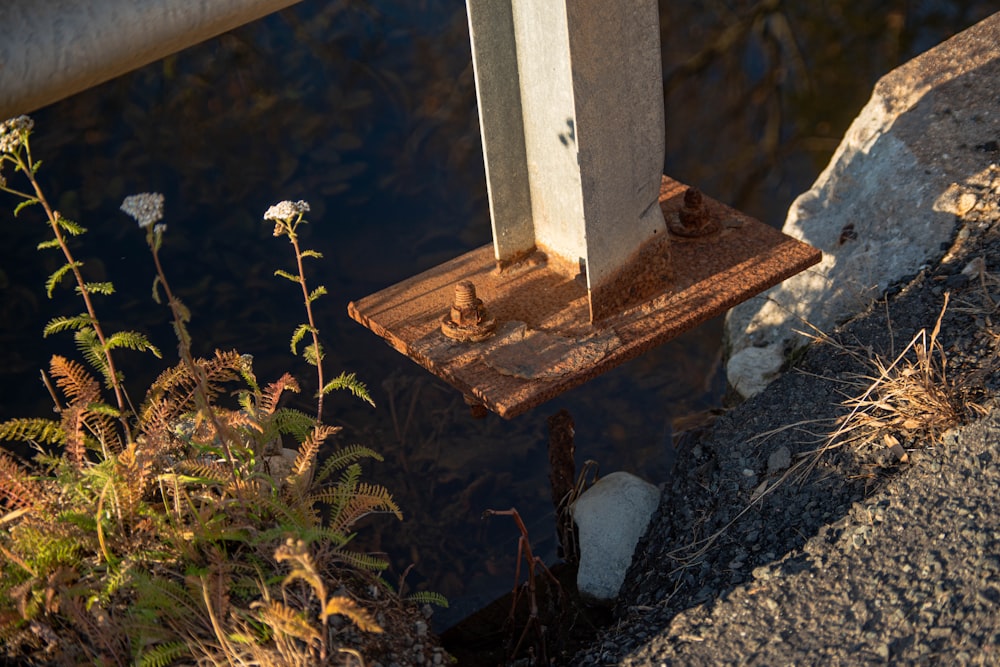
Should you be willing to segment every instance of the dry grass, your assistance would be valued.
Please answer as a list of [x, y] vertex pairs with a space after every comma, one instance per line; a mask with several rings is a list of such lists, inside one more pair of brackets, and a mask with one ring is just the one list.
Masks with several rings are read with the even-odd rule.
[[[843, 378], [846, 413], [834, 420], [820, 419], [798, 421], [758, 435], [754, 440], [760, 442], [789, 431], [796, 432], [816, 443], [816, 448], [797, 454], [797, 460], [776, 479], [763, 482], [752, 494], [748, 503], [725, 525], [711, 534], [672, 551], [670, 555], [679, 562], [675, 572], [697, 563], [708, 549], [753, 507], [789, 481], [803, 483], [825, 454], [834, 449], [847, 446], [856, 449], [891, 448], [900, 462], [906, 461], [905, 443], [912, 448], [940, 443], [947, 431], [989, 411], [982, 401], [984, 379], [997, 370], [1000, 335], [992, 320], [1000, 311], [1000, 299], [990, 293], [1000, 287], [1000, 277], [987, 273], [982, 262], [972, 262], [967, 270], [970, 278], [979, 288], [958, 301], [955, 311], [973, 317], [979, 327], [974, 336], [985, 342], [986, 351], [975, 365], [960, 370], [953, 368], [941, 338], [942, 326], [950, 301], [950, 294], [945, 292], [944, 301], [933, 327], [920, 329], [900, 352], [881, 355], [869, 347], [846, 345], [813, 327], [811, 333], [799, 332], [816, 342], [827, 344], [853, 357], [865, 371]], [[824, 424], [832, 430], [822, 434]]]

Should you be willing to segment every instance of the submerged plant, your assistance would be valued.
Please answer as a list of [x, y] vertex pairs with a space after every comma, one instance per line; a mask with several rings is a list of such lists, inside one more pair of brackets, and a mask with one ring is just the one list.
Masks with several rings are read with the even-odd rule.
[[[0, 646], [6, 654], [34, 664], [168, 665], [176, 662], [242, 665], [327, 664], [335, 655], [358, 654], [330, 618], [341, 615], [357, 632], [381, 632], [373, 614], [370, 588], [389, 590], [377, 575], [388, 566], [383, 559], [350, 549], [357, 521], [372, 512], [402, 515], [386, 488], [361, 481], [361, 459], [382, 457], [363, 445], [339, 447], [320, 462], [320, 449], [340, 428], [322, 424], [322, 396], [343, 387], [370, 401], [364, 386], [351, 374], [323, 384], [322, 353], [310, 305], [325, 289], [307, 291], [301, 258], [319, 254], [300, 250], [294, 233], [304, 211], [283, 220], [296, 255], [301, 284], [309, 322], [292, 344], [312, 333], [306, 356], [317, 368], [320, 382], [315, 416], [278, 405], [283, 394], [300, 388], [288, 373], [261, 388], [248, 355], [218, 350], [210, 358], [196, 358], [191, 351], [190, 312], [172, 291], [159, 256], [165, 235], [162, 194], [146, 193], [126, 198], [121, 207], [144, 230], [155, 268], [153, 297], [170, 308], [180, 362], [160, 373], [137, 408], [130, 401], [112, 352], [122, 347], [160, 353], [144, 336], [135, 332], [105, 333], [97, 317], [93, 295], [114, 293], [110, 283], [87, 283], [65, 235], [79, 236], [86, 230], [52, 210], [38, 182], [30, 147], [31, 120], [23, 117], [0, 124], [0, 188], [21, 198], [15, 214], [27, 206], [42, 205], [53, 236], [38, 248], [60, 248], [66, 261], [45, 283], [49, 295], [66, 275], [73, 275], [87, 312], [51, 320], [43, 333], [73, 330], [83, 357], [105, 386], [82, 363], [54, 355], [46, 377], [59, 419], [13, 419], [0, 424], [0, 439], [27, 441], [41, 451], [29, 465], [0, 450]], [[10, 164], [27, 178], [31, 193], [10, 186], [1, 167]], [[105, 389], [115, 394], [113, 404], [102, 400]]]

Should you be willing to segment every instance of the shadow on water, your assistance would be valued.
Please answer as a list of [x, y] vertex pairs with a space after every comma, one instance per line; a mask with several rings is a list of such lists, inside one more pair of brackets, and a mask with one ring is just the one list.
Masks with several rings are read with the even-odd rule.
[[[307, 410], [313, 375], [290, 354], [285, 341], [302, 317], [293, 287], [273, 278], [274, 268], [289, 268], [290, 256], [261, 219], [264, 209], [280, 199], [306, 199], [313, 207], [302, 242], [326, 257], [311, 272], [332, 294], [317, 305], [330, 371], [352, 370], [373, 389], [376, 411], [339, 395], [329, 402], [329, 419], [344, 426], [344, 440], [374, 446], [387, 458], [365, 472], [392, 491], [407, 517], [401, 524], [376, 516], [357, 537], [367, 549], [385, 551], [393, 563], [392, 583], [412, 564], [405, 586], [442, 592], [453, 607], [436, 612], [436, 626], [442, 630], [510, 589], [517, 535], [507, 522], [480, 520], [483, 510], [518, 507], [546, 563], [557, 560], [547, 476], [545, 417], [564, 407], [575, 417], [578, 464], [594, 458], [606, 472], [625, 468], [658, 482], [670, 473], [675, 435], [723, 402], [722, 323], [718, 319], [513, 421], [471, 419], [460, 395], [402, 357], [346, 317], [346, 303], [491, 241], [464, 4], [457, 1], [304, 3], [37, 112], [34, 151], [46, 161], [40, 176], [62, 212], [92, 230], [78, 249], [92, 280], [113, 279], [120, 290], [104, 307], [106, 327], [144, 330], [165, 352], [174, 348], [166, 314], [149, 299], [153, 272], [141, 236], [117, 208], [125, 194], [154, 190], [166, 194], [165, 263], [180, 296], [192, 310], [196, 353], [235, 347], [255, 356], [258, 378], [269, 381], [290, 369], [305, 386], [297, 406]], [[719, 3], [661, 2], [667, 119], [666, 173], [777, 226], [794, 196], [809, 187], [880, 74], [988, 14], [988, 3], [799, 2]], [[56, 260], [33, 251], [43, 234], [28, 211], [15, 221], [3, 206], [0, 240], [0, 418], [48, 414], [51, 408], [36, 375], [52, 353], [75, 354], [69, 338], [39, 336], [49, 316], [77, 312], [71, 294], [46, 301], [41, 286]], [[134, 394], [162, 370], [124, 360]]]

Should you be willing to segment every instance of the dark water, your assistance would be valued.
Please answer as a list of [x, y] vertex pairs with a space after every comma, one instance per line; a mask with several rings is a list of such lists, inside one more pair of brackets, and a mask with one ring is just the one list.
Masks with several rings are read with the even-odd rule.
[[[194, 313], [195, 352], [232, 348], [255, 355], [258, 377], [267, 382], [290, 370], [310, 390], [313, 370], [291, 355], [286, 340], [303, 315], [294, 286], [271, 276], [275, 268], [290, 268], [291, 251], [260, 218], [269, 205], [283, 199], [306, 199], [313, 207], [302, 242], [326, 257], [311, 266], [310, 283], [326, 285], [331, 295], [316, 303], [329, 372], [354, 371], [373, 391], [377, 410], [338, 395], [329, 404], [327, 420], [344, 425], [344, 442], [360, 442], [384, 452], [386, 462], [366, 467], [367, 478], [389, 487], [404, 510], [404, 523], [385, 518], [369, 522], [359, 537], [369, 548], [387, 551], [393, 563], [390, 582], [413, 563], [407, 584], [444, 593], [454, 606], [437, 614], [443, 628], [510, 588], [517, 537], [511, 522], [479, 519], [484, 509], [517, 507], [528, 523], [536, 553], [556, 559], [546, 465], [546, 417], [565, 407], [576, 419], [577, 460], [596, 459], [604, 471], [631, 470], [659, 482], [669, 474], [675, 435], [722, 402], [721, 321], [706, 325], [513, 421], [470, 419], [462, 397], [346, 318], [346, 303], [491, 241], [464, 2], [380, 0], [372, 2], [307, 2], [35, 113], [35, 154], [45, 161], [40, 178], [62, 213], [91, 229], [75, 247], [90, 280], [113, 279], [120, 293], [97, 304], [107, 329], [145, 330], [170, 358], [174, 346], [165, 311], [149, 300], [153, 268], [137, 228], [117, 209], [124, 195], [155, 190], [165, 194], [168, 230], [162, 255], [175, 289]], [[667, 125], [666, 173], [778, 227], [793, 197], [810, 186], [880, 74], [998, 9], [990, 2], [822, 2], [661, 2]], [[41, 287], [57, 261], [33, 250], [46, 231], [32, 210], [13, 220], [6, 205], [0, 220], [0, 418], [51, 414], [38, 374], [52, 353], [75, 354], [68, 335], [41, 341], [41, 328], [51, 316], [80, 311], [68, 290], [48, 302]], [[124, 355], [121, 359], [134, 397], [164, 367], [153, 359]]]

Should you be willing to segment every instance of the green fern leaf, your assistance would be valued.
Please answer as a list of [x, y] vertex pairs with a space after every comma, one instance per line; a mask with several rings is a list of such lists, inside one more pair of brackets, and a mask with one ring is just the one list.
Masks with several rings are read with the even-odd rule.
[[439, 593], [430, 591], [419, 591], [409, 595], [404, 600], [418, 604], [432, 604], [444, 608], [448, 608], [449, 604], [447, 598], [443, 595]]
[[38, 199], [33, 198], [21, 202], [14, 209], [13, 214], [16, 218], [20, 212], [23, 208], [40, 203]]
[[[112, 282], [94, 282], [92, 283], [85, 283], [84, 286], [87, 291], [93, 294], [111, 295], [115, 292]], [[75, 289], [78, 295], [82, 293], [80, 288], [78, 285]]]
[[302, 250], [301, 255], [303, 257], [309, 257], [321, 259], [324, 256], [320, 252], [313, 250], [307, 250]]
[[317, 482], [321, 482], [328, 477], [335, 471], [341, 469], [347, 465], [366, 458], [370, 458], [380, 462], [384, 460], [380, 454], [371, 448], [358, 444], [354, 444], [339, 449], [329, 456], [317, 473], [315, 478]]
[[190, 652], [187, 646], [186, 642], [180, 641], [157, 645], [152, 649], [143, 653], [137, 657], [136, 663], [138, 667], [165, 667], [174, 663], [180, 658], [184, 656], [190, 656]]
[[272, 421], [278, 429], [279, 433], [292, 435], [299, 442], [304, 441], [312, 431], [315, 424], [315, 418], [301, 411], [290, 408], [282, 408], [275, 411]]
[[104, 377], [108, 387], [112, 387], [110, 371], [108, 367], [108, 363], [101, 344], [96, 334], [92, 328], [81, 328], [75, 332], [74, 337], [77, 348], [86, 361]]
[[63, 265], [51, 274], [46, 281], [45, 286], [47, 297], [52, 298], [53, 291], [60, 281], [71, 271], [84, 265], [80, 262], [76, 261], [77, 262], [69, 262]]
[[89, 403], [86, 410], [90, 413], [101, 415], [105, 415], [113, 418], [117, 418], [121, 416], [120, 410], [108, 404], [99, 402]]
[[152, 285], [152, 298], [154, 302], [158, 304], [162, 304], [160, 294], [158, 289], [157, 289], [161, 282], [159, 275], [154, 277]]
[[51, 240], [44, 241], [37, 244], [36, 249], [39, 250], [61, 247], [58, 239], [49, 239]]
[[305, 361], [311, 365], [318, 366], [323, 357], [322, 349], [316, 342], [305, 347], [302, 354]]
[[35, 442], [47, 444], [62, 444], [65, 440], [65, 433], [57, 421], [39, 418], [16, 418], [0, 423], [0, 440], [11, 440], [27, 442]]
[[43, 330], [43, 336], [47, 337], [52, 334], [67, 330], [78, 330], [92, 325], [92, 320], [88, 314], [84, 313], [73, 317], [56, 317], [49, 321]]
[[327, 289], [323, 286], [319, 286], [311, 292], [308, 296], [308, 302], [311, 303], [321, 296], [327, 294]]
[[373, 571], [383, 571], [389, 568], [389, 562], [383, 559], [367, 554], [352, 551], [338, 550], [336, 553], [337, 557], [349, 564], [357, 568]]
[[302, 282], [298, 276], [291, 274], [286, 271], [278, 269], [280, 270], [275, 270], [274, 275], [285, 278], [286, 279], [299, 285]]
[[77, 223], [59, 215], [57, 219], [58, 226], [71, 235], [78, 236], [86, 232], [86, 229]]
[[174, 296], [173, 300], [173, 304], [176, 308], [178, 312], [180, 320], [184, 323], [188, 323], [191, 319], [191, 312], [181, 300]]
[[297, 350], [297, 346], [311, 329], [308, 324], [300, 324], [295, 330], [291, 339], [291, 351], [296, 355], [298, 354]]
[[142, 334], [132, 331], [124, 331], [122, 332], [116, 332], [106, 339], [106, 345], [105, 349], [109, 351], [119, 348], [125, 348], [137, 351], [148, 351], [158, 358], [162, 358], [160, 351]]
[[374, 407], [375, 405], [365, 385], [357, 379], [356, 374], [352, 373], [341, 373], [339, 376], [328, 383], [322, 389], [322, 394], [325, 395], [335, 390], [345, 389], [351, 392], [355, 396], [365, 401]]

